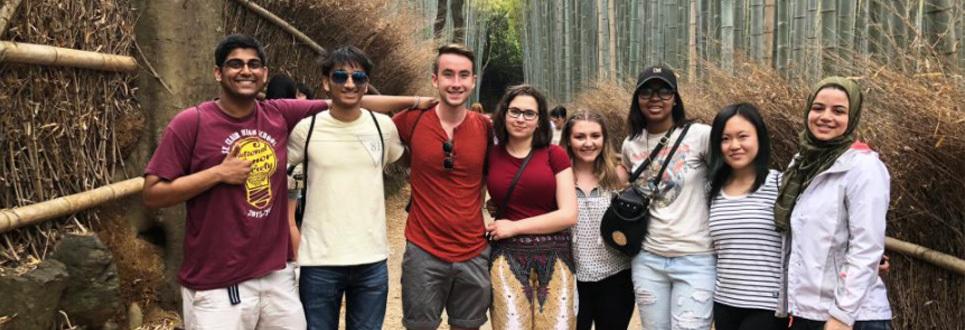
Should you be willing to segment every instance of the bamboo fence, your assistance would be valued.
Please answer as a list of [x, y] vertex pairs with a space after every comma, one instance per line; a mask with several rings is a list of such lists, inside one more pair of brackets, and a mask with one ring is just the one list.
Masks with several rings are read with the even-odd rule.
[[[351, 45], [363, 49], [376, 65], [371, 74], [371, 86], [378, 86], [379, 92], [392, 95], [411, 95], [427, 90], [430, 86], [427, 79], [434, 53], [434, 43], [422, 36], [424, 25], [412, 23], [421, 21], [421, 16], [415, 16], [407, 7], [397, 7], [387, 2], [336, 2], [330, 1], [310, 2], [293, 0], [259, 1], [259, 9], [252, 10], [254, 2], [244, 0], [226, 1], [224, 20], [226, 33], [244, 33], [255, 36], [265, 45], [272, 72], [285, 73], [294, 79], [317, 89], [321, 87], [319, 50]], [[316, 47], [303, 40], [314, 40]], [[293, 30], [304, 36], [300, 38]]]
[[68, 67], [117, 72], [135, 72], [138, 68], [137, 62], [134, 57], [108, 54], [35, 44], [4, 41], [0, 41], [0, 63], [12, 63]]
[[7, 0], [4, 4], [0, 9], [0, 36], [2, 36], [6, 30], [8, 25], [12, 19], [18, 8], [22, 0]]
[[144, 123], [144, 114], [134, 96], [137, 63], [130, 57], [97, 54], [132, 54], [133, 50], [135, 11], [125, 1], [117, 0], [81, 1], [37, 0], [21, 2], [0, 43], [3, 60], [0, 65], [0, 155], [0, 209], [7, 209], [0, 218], [6, 228], [0, 236], [0, 267], [16, 267], [30, 260], [42, 260], [56, 242], [66, 233], [98, 228], [99, 214], [95, 211], [64, 214], [30, 226], [9, 230], [11, 215], [19, 217], [20, 208], [38, 203], [88, 190], [111, 183], [124, 167], [124, 161], [133, 149]]
[[17, 208], [0, 210], [0, 234], [29, 225], [34, 225], [45, 221], [70, 215], [113, 201], [132, 195], [141, 191], [143, 187], [144, 178], [133, 178], [120, 182], [114, 183], [91, 190], [56, 198], [35, 204]]
[[324, 56], [326, 54], [326, 50], [312, 39], [280, 17], [249, 0], [235, 0], [235, 1], [249, 10], [257, 14], [266, 20], [284, 30], [297, 40], [313, 50], [320, 56]]

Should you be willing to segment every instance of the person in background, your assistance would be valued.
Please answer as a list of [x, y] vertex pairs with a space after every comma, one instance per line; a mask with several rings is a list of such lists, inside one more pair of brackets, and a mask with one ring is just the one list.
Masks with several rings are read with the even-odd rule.
[[571, 116], [562, 127], [562, 139], [560, 144], [572, 161], [578, 204], [578, 220], [574, 229], [572, 250], [575, 259], [578, 299], [577, 329], [584, 330], [595, 329], [627, 329], [635, 306], [632, 280], [630, 272], [630, 258], [604, 244], [601, 238], [601, 222], [604, 213], [611, 203], [612, 194], [626, 185], [628, 176], [623, 167], [617, 165], [614, 149], [610, 143], [607, 123], [602, 115], [596, 112], [580, 110]]
[[552, 109], [549, 113], [553, 136], [552, 137], [551, 144], [558, 145], [561, 139], [561, 131], [567, 116], [567, 109], [560, 104]]
[[315, 97], [313, 89], [304, 83], [300, 82], [296, 84], [297, 91], [295, 97], [297, 99], [314, 99]]
[[475, 102], [477, 103], [473, 103], [470, 109], [472, 111], [480, 114], [484, 114], [485, 113], [483, 107], [481, 103]]
[[574, 305], [575, 287], [570, 228], [576, 223], [576, 195], [571, 164], [566, 152], [559, 146], [550, 144], [551, 132], [545, 98], [539, 91], [528, 85], [509, 87], [494, 116], [494, 129], [501, 142], [490, 150], [487, 186], [491, 198], [490, 204], [495, 207], [494, 221], [487, 226], [487, 232], [492, 241], [493, 248], [491, 274], [493, 286], [492, 323], [494, 329], [560, 329], [573, 328], [576, 320]]
[[838, 77], [830, 77], [822, 80], [813, 88], [804, 113], [805, 129], [800, 133], [797, 153], [782, 180], [774, 210], [775, 224], [779, 231], [790, 233], [791, 240], [787, 266], [787, 308], [793, 319], [791, 329], [890, 329], [892, 314], [885, 286], [878, 273], [884, 250], [886, 219], [890, 198], [890, 176], [885, 165], [868, 145], [858, 141], [856, 133], [861, 114], [863, 100], [860, 88], [854, 80]]
[[[665, 136], [668, 142], [633, 185], [651, 196], [648, 233], [640, 243], [631, 241], [627, 244], [641, 244], [642, 249], [633, 259], [631, 265], [636, 302], [644, 329], [707, 329], [711, 328], [716, 262], [708, 228], [707, 178], [709, 125], [690, 123], [686, 118], [684, 104], [678, 92], [676, 75], [667, 66], [653, 66], [645, 69], [639, 74], [627, 121], [630, 131], [622, 147], [622, 162], [630, 174], [642, 164]], [[666, 169], [656, 186], [653, 179], [666, 162]], [[667, 156], [678, 138], [682, 142], [673, 155]]]
[[288, 76], [284, 74], [274, 74], [268, 82], [265, 93], [265, 100], [280, 99], [297, 99], [297, 88], [295, 82]]

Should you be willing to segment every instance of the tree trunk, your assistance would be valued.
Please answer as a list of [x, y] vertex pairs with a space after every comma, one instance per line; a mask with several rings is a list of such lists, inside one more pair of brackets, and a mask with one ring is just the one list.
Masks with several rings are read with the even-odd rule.
[[762, 40], [763, 44], [761, 48], [762, 56], [761, 61], [767, 65], [773, 65], [775, 34], [775, 4], [776, 0], [764, 0], [763, 25], [763, 33]]
[[837, 17], [837, 0], [821, 0], [818, 3], [818, 11], [820, 14], [817, 18], [819, 23], [815, 25], [820, 29], [820, 33], [818, 33], [820, 48], [817, 48], [817, 52], [815, 55], [819, 58], [818, 66], [813, 77], [817, 78], [825, 75], [826, 72], [833, 74], [837, 71], [833, 66], [834, 58], [838, 57], [837, 50], [837, 38], [838, 34]]
[[690, 0], [689, 21], [689, 27], [688, 31], [689, 35], [688, 58], [688, 82], [692, 84], [696, 82], [697, 72], [697, 22], [699, 18], [697, 15], [697, 4], [698, 0]]
[[436, 39], [442, 39], [447, 20], [448, 6], [448, 0], [437, 0], [436, 18], [433, 25], [433, 34]]
[[608, 77], [614, 78], [617, 71], [616, 69], [617, 61], [617, 40], [616, 21], [615, 0], [608, 0], [607, 6], [608, 26], [608, 30], [609, 44], [608, 48], [609, 56]]
[[450, 7], [453, 26], [453, 42], [458, 43], [464, 43], [466, 34], [466, 28], [464, 12], [464, 0], [451, 0]]
[[721, 0], [721, 68], [728, 72], [733, 73], [734, 55], [734, 0]]

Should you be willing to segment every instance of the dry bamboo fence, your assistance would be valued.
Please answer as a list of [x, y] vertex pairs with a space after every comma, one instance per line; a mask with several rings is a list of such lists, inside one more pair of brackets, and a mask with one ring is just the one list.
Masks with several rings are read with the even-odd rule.
[[886, 237], [886, 249], [914, 257], [928, 262], [947, 270], [955, 272], [965, 277], [965, 260], [960, 259], [950, 255], [946, 254], [915, 244], [907, 242], [890, 237]]
[[[291, 27], [315, 42], [323, 49], [352, 45], [364, 50], [375, 64], [371, 77], [371, 85], [377, 86], [381, 93], [393, 95], [412, 95], [431, 91], [429, 76], [435, 49], [431, 40], [423, 40], [420, 32], [423, 26], [412, 22], [422, 22], [419, 17], [405, 11], [390, 12], [389, 1], [306, 1], [290, 0], [258, 1], [260, 10], [253, 11], [249, 6], [255, 2], [247, 0], [226, 1], [224, 19], [226, 33], [244, 33], [254, 36], [265, 45], [272, 73], [285, 73], [294, 79], [316, 89], [316, 96], [323, 96], [318, 52], [290, 31], [285, 26]], [[268, 18], [260, 12], [267, 12], [278, 19]]]
[[76, 213], [140, 192], [143, 188], [144, 178], [133, 178], [120, 182], [114, 183], [91, 190], [57, 198], [39, 203], [17, 208], [0, 210], [0, 234], [22, 227], [35, 224], [52, 219], [66, 216]]
[[316, 52], [319, 56], [323, 56], [326, 54], [326, 50], [309, 37], [280, 17], [274, 14], [262, 7], [249, 0], [234, 0], [238, 3], [270, 22], [292, 35], [296, 39]]
[[139, 68], [134, 57], [108, 54], [35, 44], [0, 41], [0, 63], [14, 63], [71, 67], [95, 70], [119, 72], [134, 72]]
[[[88, 190], [111, 183], [124, 169], [124, 161], [133, 149], [143, 126], [144, 114], [135, 98], [136, 73], [125, 70], [137, 65], [133, 60], [123, 60], [120, 65], [107, 64], [125, 69], [112, 71], [97, 71], [67, 67], [14, 64], [10, 62], [9, 51], [22, 44], [43, 45], [111, 54], [133, 54], [135, 12], [128, 1], [118, 0], [81, 1], [33, 0], [22, 2], [2, 38], [18, 46], [3, 45], [6, 58], [0, 65], [0, 136], [0, 209], [12, 209]], [[0, 267], [18, 267], [43, 258], [64, 234], [98, 227], [99, 214], [95, 211], [83, 211], [0, 234]], [[137, 175], [140, 169], [136, 169], [127, 175]], [[64, 59], [61, 53], [55, 63]]]
[[22, 0], [8, 0], [0, 9], [0, 36], [2, 36], [20, 4]]

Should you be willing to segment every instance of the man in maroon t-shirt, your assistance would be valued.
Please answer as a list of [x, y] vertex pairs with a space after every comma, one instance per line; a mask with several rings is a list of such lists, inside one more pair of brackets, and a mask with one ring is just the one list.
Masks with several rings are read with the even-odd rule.
[[402, 268], [403, 324], [408, 329], [436, 329], [441, 321], [440, 316], [444, 307], [447, 311], [449, 322], [453, 329], [475, 329], [487, 322], [486, 312], [491, 302], [491, 288], [489, 270], [489, 248], [484, 236], [484, 224], [482, 215], [483, 179], [487, 150], [490, 143], [491, 122], [481, 114], [467, 110], [465, 104], [475, 84], [473, 53], [459, 44], [440, 47], [433, 69], [432, 84], [437, 88], [441, 101], [436, 108], [422, 111], [406, 111], [393, 117], [401, 138], [408, 146], [411, 171], [410, 180], [412, 196], [405, 234], [407, 241]]
[[[297, 242], [297, 228], [287, 218], [285, 165], [287, 161], [287, 142], [290, 131], [303, 118], [327, 109], [328, 101], [292, 100], [257, 101], [256, 96], [266, 83], [268, 74], [263, 47], [254, 38], [232, 34], [221, 41], [215, 51], [214, 78], [222, 85], [219, 98], [182, 111], [172, 119], [146, 169], [143, 196], [145, 205], [152, 208], [166, 207], [186, 202], [187, 216], [185, 229], [184, 258], [178, 276], [182, 289], [184, 324], [189, 329], [214, 327], [236, 329], [275, 328], [294, 329], [306, 327], [305, 316], [299, 299], [295, 280], [293, 243]], [[411, 97], [378, 96], [364, 99], [363, 106], [380, 111], [391, 111], [414, 105]], [[415, 98], [417, 106], [428, 106]]]

